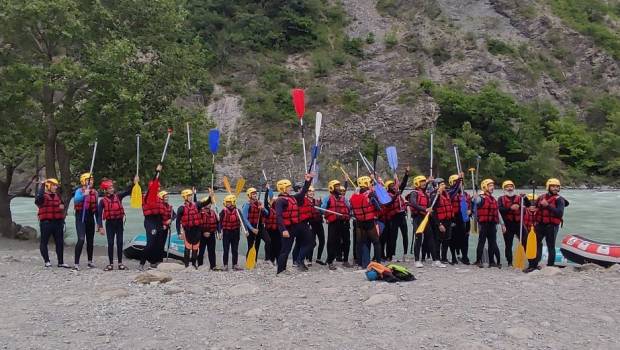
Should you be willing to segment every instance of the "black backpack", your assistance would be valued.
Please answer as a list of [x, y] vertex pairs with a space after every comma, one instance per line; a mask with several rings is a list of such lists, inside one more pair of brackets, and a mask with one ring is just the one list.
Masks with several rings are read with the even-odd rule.
[[415, 276], [406, 268], [400, 265], [394, 264], [390, 264], [386, 266], [392, 270], [392, 275], [396, 278], [401, 281], [412, 281], [416, 280]]

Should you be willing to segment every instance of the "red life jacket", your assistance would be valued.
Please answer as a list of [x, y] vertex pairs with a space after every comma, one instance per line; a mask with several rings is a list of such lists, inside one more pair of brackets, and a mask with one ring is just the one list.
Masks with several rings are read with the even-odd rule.
[[371, 202], [369, 197], [370, 191], [365, 191], [367, 192], [353, 194], [350, 199], [351, 207], [354, 216], [358, 222], [371, 221], [375, 220], [377, 216], [377, 211], [375, 207]]
[[252, 201], [248, 204], [250, 204], [248, 212], [248, 220], [252, 226], [256, 228], [258, 225], [261, 211], [259, 207], [259, 202], [257, 201]]
[[238, 215], [237, 208], [233, 207], [232, 209], [227, 208], [229, 207], [224, 207], [223, 212], [224, 212], [224, 216], [222, 222], [222, 228], [225, 230], [235, 230], [240, 228], [240, 221]]
[[123, 219], [125, 215], [124, 209], [121, 201], [117, 193], [112, 195], [107, 195], [102, 198], [103, 204], [103, 209], [102, 220], [116, 220]]
[[307, 197], [304, 197], [304, 201], [302, 206], [299, 207], [299, 210], [300, 222], [309, 221], [313, 216], [314, 205], [314, 201]]
[[217, 231], [217, 227], [218, 223], [217, 213], [212, 209], [205, 207], [201, 209], [202, 229], [205, 232], [213, 233]]
[[274, 208], [269, 208], [269, 213], [265, 220], [265, 228], [268, 230], [277, 230], [278, 228], [277, 222], [276, 211]]
[[[452, 202], [453, 216], [456, 217], [456, 215], [460, 213], [460, 202], [463, 195], [464, 194], [458, 193], [453, 197], [452, 198]], [[471, 210], [471, 199], [470, 195], [466, 192], [465, 193], [465, 199], [467, 204], [468, 210]]]
[[200, 213], [196, 204], [192, 202], [186, 202], [183, 204], [183, 208], [184, 208], [181, 220], [181, 224], [184, 229], [187, 229], [197, 227], [202, 227], [202, 222]]
[[328, 224], [338, 220], [346, 221], [350, 220], [349, 209], [346, 204], [344, 196], [339, 196], [337, 199], [334, 195], [330, 195], [328, 200], [328, 204], [327, 209], [337, 213], [342, 214], [342, 216], [327, 212], [325, 212], [325, 218]]
[[[547, 193], [537, 199], [537, 206], [539, 210], [540, 214], [540, 224], [547, 224], [558, 225], [562, 224], [562, 218], [555, 215], [549, 208], [556, 208], [557, 206], [556, 202], [560, 196], [558, 195], [550, 195]], [[543, 207], [540, 204], [540, 200], [544, 198], [548, 203], [548, 207]]]
[[537, 210], [534, 212], [532, 212], [528, 209], [524, 209], [524, 225], [526, 230], [529, 230], [531, 226], [533, 226], [537, 225], [540, 221], [540, 212], [541, 211]]
[[83, 208], [85, 202], [87, 203], [89, 212], [93, 213], [97, 211], [97, 192], [91, 189], [89, 194], [86, 196], [84, 196], [83, 201], [78, 203], [74, 203], [74, 208], [75, 212], [80, 212]]
[[507, 222], [520, 222], [520, 208], [516, 210], [509, 209], [514, 203], [515, 204], [521, 205], [521, 197], [517, 195], [510, 197], [504, 195], [499, 198], [501, 201], [503, 207], [508, 209], [508, 212], [502, 214], [503, 219]]
[[389, 220], [398, 214], [406, 211], [407, 206], [404, 200], [400, 194], [395, 194], [390, 192], [389, 194], [393, 201], [384, 207], [386, 207], [386, 219]]
[[311, 221], [314, 222], [323, 222], [323, 217], [320, 210], [316, 209], [314, 206], [320, 206], [321, 205], [320, 200], [316, 199], [313, 199], [314, 205], [312, 208], [312, 216]]
[[62, 204], [61, 199], [59, 194], [55, 194], [44, 192], [43, 197], [43, 203], [39, 206], [38, 211], [38, 217], [40, 221], [53, 220], [61, 220], [65, 218], [64, 210], [60, 207]]
[[487, 222], [499, 224], [498, 204], [497, 200], [490, 194], [486, 194], [482, 196], [484, 197], [483, 205], [477, 208], [477, 215], [479, 223], [487, 223]]
[[165, 222], [172, 219], [172, 211], [173, 209], [171, 205], [161, 200], [159, 203], [160, 209], [162, 213], [161, 215], [163, 223], [164, 222]]
[[[427, 208], [429, 208], [428, 207], [430, 203], [428, 196], [425, 191], [422, 190], [418, 188], [417, 188], [413, 191], [407, 196], [409, 201], [410, 196], [415, 192], [416, 192], [417, 196], [417, 204], [422, 207]], [[411, 215], [412, 217], [419, 216], [424, 216], [426, 215], [426, 211], [421, 211], [413, 207], [411, 207]]]
[[453, 219], [453, 213], [452, 200], [447, 192], [442, 192], [439, 196], [437, 202], [435, 212], [436, 210], [437, 219], [441, 221], [445, 221]]
[[159, 197], [155, 197], [157, 198], [155, 202], [151, 202], [147, 201], [146, 194], [143, 197], [143, 202], [142, 207], [144, 216], [156, 216], [163, 215], [166, 211], [166, 207], [163, 202]]
[[289, 195], [285, 194], [280, 194], [278, 198], [279, 202], [283, 200], [287, 202], [287, 206], [284, 209], [282, 213], [282, 220], [285, 226], [288, 227], [292, 225], [296, 224], [300, 222], [299, 208], [297, 202], [295, 198]]

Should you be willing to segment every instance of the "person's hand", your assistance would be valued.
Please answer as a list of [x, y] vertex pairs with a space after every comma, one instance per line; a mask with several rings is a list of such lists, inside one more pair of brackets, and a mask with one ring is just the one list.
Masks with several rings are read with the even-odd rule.
[[407, 166], [405, 170], [405, 174], [408, 175], [409, 175], [410, 170], [410, 166]]
[[445, 233], [446, 231], [446, 229], [444, 225], [442, 224], [440, 224], [439, 227], [440, 232]]
[[61, 203], [59, 206], [59, 209], [64, 210], [65, 208], [64, 204]]
[[98, 227], [98, 233], [103, 236], [104, 234], [105, 236], [105, 231], [103, 227], [99, 226], [101, 227]]
[[204, 232], [203, 235], [205, 238], [209, 238], [210, 237], [210, 233], [208, 232]]
[[305, 181], [311, 181], [313, 179], [314, 175], [313, 173], [307, 173], [309, 174], [305, 174], [304, 177]]
[[472, 212], [471, 210], [467, 210], [467, 215], [470, 216], [471, 216]]
[[282, 232], [282, 237], [285, 238], [290, 238], [290, 236], [288, 230], [286, 230]]
[[514, 204], [510, 206], [511, 210], [518, 210], [520, 207], [520, 205], [518, 204]]
[[163, 168], [164, 167], [160, 164], [158, 164], [156, 168], [156, 171], [161, 172], [161, 171]]
[[507, 233], [506, 232], [506, 226], [505, 225], [501, 225], [501, 229], [503, 234]]
[[427, 183], [431, 182], [434, 178], [432, 175], [430, 176], [428, 176], [426, 182], [427, 180]]
[[253, 234], [257, 235], [259, 231], [259, 230], [255, 228], [251, 230], [253, 233]]
[[259, 207], [259, 211], [260, 210], [264, 209], [264, 207], [263, 203], [260, 203], [258, 207]]
[[429, 214], [433, 212], [432, 208], [426, 208], [426, 212]]
[[217, 232], [216, 236], [217, 240], [222, 240], [222, 234], [221, 232]]
[[133, 180], [134, 184], [139, 183], [140, 179], [141, 178], [137, 175], [136, 175]]
[[546, 207], [549, 205], [548, 201], [546, 199], [542, 199], [540, 202], [541, 206]]
[[464, 177], [464, 172], [460, 172], [458, 175], [459, 180], [460, 179], [463, 179]]
[[197, 192], [195, 187], [192, 187], [192, 193], [194, 194], [198, 193]]
[[210, 187], [208, 190], [209, 196], [211, 196], [211, 198], [214, 194], [214, 192], [213, 188]]

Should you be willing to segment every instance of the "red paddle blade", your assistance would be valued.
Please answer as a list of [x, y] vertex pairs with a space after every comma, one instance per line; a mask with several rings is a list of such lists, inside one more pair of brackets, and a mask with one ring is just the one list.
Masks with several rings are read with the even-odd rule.
[[159, 190], [160, 186], [159, 179], [156, 179], [149, 182], [147, 195], [145, 201], [150, 204], [155, 202], [157, 201], [157, 197]]
[[299, 119], [302, 119], [305, 112], [305, 101], [304, 90], [299, 88], [296, 88], [291, 91], [294, 107], [297, 115]]

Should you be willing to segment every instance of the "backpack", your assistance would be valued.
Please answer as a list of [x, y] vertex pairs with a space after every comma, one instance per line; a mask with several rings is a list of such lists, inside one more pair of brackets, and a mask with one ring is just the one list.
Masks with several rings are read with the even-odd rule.
[[[393, 276], [391, 269], [379, 263], [375, 262], [370, 262], [367, 268], [367, 274], [366, 275], [369, 280], [375, 280], [378, 278], [387, 282], [392, 283], [399, 281], [400, 280]], [[372, 273], [374, 271], [376, 275]], [[368, 272], [371, 272], [370, 275]]]
[[394, 264], [390, 264], [386, 266], [391, 270], [392, 270], [392, 275], [396, 278], [401, 281], [412, 281], [416, 280], [415, 276], [406, 268], [400, 265]]

